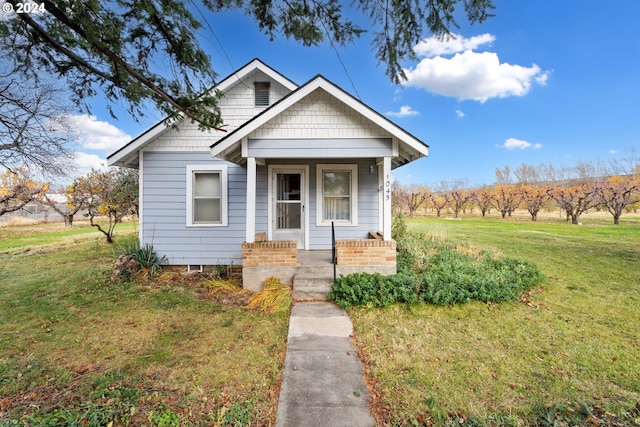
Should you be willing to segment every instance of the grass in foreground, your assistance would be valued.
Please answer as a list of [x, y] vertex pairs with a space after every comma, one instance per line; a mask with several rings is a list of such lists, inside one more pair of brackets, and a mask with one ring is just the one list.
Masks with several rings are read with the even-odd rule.
[[[287, 313], [273, 314], [255, 313], [236, 305], [219, 303], [201, 297], [208, 293], [187, 283], [178, 284], [152, 280], [144, 285], [121, 282], [104, 282], [117, 256], [117, 249], [107, 244], [99, 232], [79, 239], [67, 238], [62, 245], [52, 245], [48, 236], [36, 237], [45, 244], [39, 247], [33, 243], [0, 252], [0, 425], [104, 425], [116, 419], [115, 425], [269, 425], [274, 423], [287, 330]], [[120, 243], [133, 239], [123, 237], [121, 232]]]
[[380, 417], [390, 425], [440, 425], [457, 419], [484, 425], [593, 425], [604, 421], [621, 425], [640, 424], [640, 348], [640, 227], [629, 225], [599, 225], [578, 227], [563, 223], [531, 223], [469, 218], [458, 221], [423, 219], [410, 221], [412, 231], [434, 234], [447, 239], [460, 239], [536, 264], [548, 278], [542, 287], [532, 290], [521, 303], [487, 304], [475, 302], [458, 306], [394, 305], [384, 309], [355, 309], [351, 311], [356, 336], [374, 380], [383, 396], [378, 409]]
[[[19, 248], [26, 252], [37, 249], [43, 250], [51, 246], [57, 246], [77, 243], [89, 239], [95, 239], [99, 236], [105, 237], [96, 228], [91, 226], [88, 221], [76, 221], [72, 227], [65, 227], [63, 223], [54, 223], [32, 224], [9, 227], [0, 227], [0, 253], [9, 252], [14, 251]], [[132, 233], [137, 226], [137, 222], [125, 222], [117, 225], [116, 230], [116, 240], [120, 234], [124, 236]]]

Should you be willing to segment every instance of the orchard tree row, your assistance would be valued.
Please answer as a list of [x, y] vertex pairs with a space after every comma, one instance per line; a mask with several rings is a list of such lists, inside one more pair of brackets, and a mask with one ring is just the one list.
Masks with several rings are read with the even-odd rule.
[[449, 183], [443, 182], [435, 188], [423, 186], [406, 186], [396, 183], [393, 194], [393, 208], [395, 212], [402, 212], [414, 217], [419, 210], [433, 210], [439, 218], [444, 210], [450, 210], [456, 218], [462, 213], [478, 208], [483, 217], [492, 210], [500, 212], [502, 218], [509, 216], [517, 209], [526, 209], [531, 216], [532, 221], [536, 221], [539, 213], [544, 209], [560, 208], [572, 224], [578, 224], [581, 215], [591, 209], [605, 210], [612, 215], [614, 224], [618, 224], [621, 216], [630, 209], [637, 210], [640, 206], [640, 164], [637, 160], [634, 151], [624, 160], [608, 164], [606, 168], [599, 162], [580, 162], [570, 168], [558, 168], [551, 165], [543, 165], [535, 166], [523, 164], [515, 169], [507, 167], [496, 169], [496, 180], [494, 185], [471, 189], [462, 182]]
[[92, 170], [89, 174], [76, 178], [69, 186], [58, 189], [57, 193], [64, 193], [66, 203], [60, 203], [49, 194], [51, 184], [35, 181], [30, 178], [28, 169], [21, 168], [16, 170], [6, 170], [0, 177], [0, 216], [10, 212], [15, 212], [25, 207], [29, 202], [36, 202], [48, 206], [64, 218], [66, 226], [71, 226], [75, 215], [82, 211], [89, 220], [91, 225], [95, 227], [106, 236], [107, 242], [112, 243], [114, 230], [117, 225], [128, 215], [138, 216], [138, 170], [119, 168], [112, 168], [102, 171]]

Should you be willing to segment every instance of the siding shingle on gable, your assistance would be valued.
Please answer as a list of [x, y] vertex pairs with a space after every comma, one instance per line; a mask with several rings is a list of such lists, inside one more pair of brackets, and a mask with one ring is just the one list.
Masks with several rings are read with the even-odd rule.
[[249, 139], [288, 138], [391, 138], [392, 136], [374, 122], [364, 117], [320, 88], [304, 99], [289, 108], [276, 117], [270, 120], [258, 129], [249, 135]]
[[207, 132], [199, 130], [197, 124], [186, 120], [181, 123], [178, 129], [169, 129], [145, 147], [145, 151], [209, 151], [209, 146], [225, 136], [264, 110], [264, 107], [258, 109], [254, 105], [254, 95], [253, 82], [258, 81], [269, 81], [271, 88], [270, 99], [275, 102], [287, 95], [289, 90], [261, 72], [255, 72], [238, 82], [226, 91], [219, 101], [219, 105], [222, 115], [226, 132], [212, 130]]

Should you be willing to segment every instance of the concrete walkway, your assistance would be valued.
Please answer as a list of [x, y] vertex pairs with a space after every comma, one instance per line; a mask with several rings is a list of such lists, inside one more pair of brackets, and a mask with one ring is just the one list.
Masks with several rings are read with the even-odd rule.
[[363, 367], [350, 337], [352, 333], [352, 325], [345, 311], [331, 302], [295, 302], [291, 314], [283, 380], [277, 415], [276, 427], [294, 427], [331, 426], [368, 427], [375, 426], [375, 421], [371, 414], [370, 397], [364, 377]]

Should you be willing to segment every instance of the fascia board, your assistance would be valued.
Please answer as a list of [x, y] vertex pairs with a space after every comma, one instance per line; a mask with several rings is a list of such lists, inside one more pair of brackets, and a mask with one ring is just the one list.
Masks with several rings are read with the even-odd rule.
[[134, 139], [118, 150], [107, 157], [107, 165], [112, 166], [122, 161], [126, 158], [131, 156], [134, 153], [145, 146], [148, 142], [165, 132], [172, 126], [164, 122], [166, 121], [161, 121], [138, 137]]
[[261, 61], [257, 59], [254, 59], [242, 68], [230, 75], [217, 85], [214, 89], [224, 92], [241, 81], [249, 75], [257, 70], [261, 71], [275, 81], [292, 91], [298, 88], [296, 84]]

